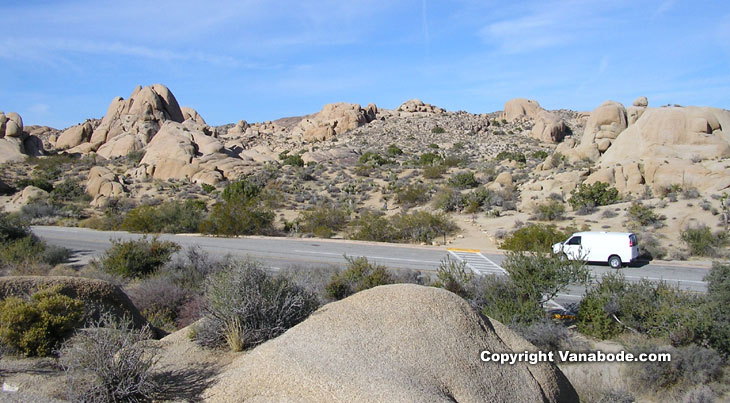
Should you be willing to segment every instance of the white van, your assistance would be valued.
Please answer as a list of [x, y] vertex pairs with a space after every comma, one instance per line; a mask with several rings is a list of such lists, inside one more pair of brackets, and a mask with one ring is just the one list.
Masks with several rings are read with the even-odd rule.
[[572, 234], [565, 242], [553, 244], [552, 249], [555, 254], [564, 254], [569, 260], [576, 260], [580, 259], [591, 262], [606, 262], [613, 268], [620, 268], [625, 263], [633, 262], [639, 255], [637, 239], [634, 233], [622, 232], [579, 232]]

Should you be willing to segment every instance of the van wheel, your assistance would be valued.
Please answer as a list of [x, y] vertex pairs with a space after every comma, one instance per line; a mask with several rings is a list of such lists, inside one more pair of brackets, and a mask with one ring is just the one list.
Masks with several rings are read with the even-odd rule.
[[608, 262], [610, 266], [611, 267], [615, 269], [621, 268], [622, 266], [622, 262], [620, 257], [616, 255], [613, 255], [609, 257]]

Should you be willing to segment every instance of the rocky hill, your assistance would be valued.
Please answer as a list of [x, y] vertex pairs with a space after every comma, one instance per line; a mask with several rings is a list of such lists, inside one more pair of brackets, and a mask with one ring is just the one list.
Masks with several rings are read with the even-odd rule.
[[[339, 103], [325, 105], [321, 111], [305, 116], [253, 123], [244, 120], [213, 128], [192, 108], [182, 107], [169, 89], [159, 84], [136, 88], [128, 99], [113, 98], [106, 115], [63, 130], [32, 126], [24, 128], [22, 120], [16, 113], [0, 114], [0, 161], [15, 162], [0, 175], [2, 180], [19, 192], [39, 174], [37, 162], [29, 156], [74, 157], [48, 178], [53, 186], [66, 180], [82, 185], [92, 200], [71, 217], [35, 217], [40, 222], [63, 222], [76, 226], [80, 218], [101, 214], [111, 206], [153, 205], [171, 199], [198, 199], [212, 205], [225, 185], [242, 177], [254, 177], [275, 194], [275, 207], [283, 228], [303, 210], [326, 203], [346, 206], [352, 210], [377, 209], [391, 215], [414, 207], [402, 202], [399, 193], [416, 185], [425, 193], [415, 209], [448, 211], [459, 223], [469, 221], [450, 242], [483, 248], [497, 246], [499, 237], [534, 217], [535, 208], [553, 199], [566, 206], [572, 190], [582, 183], [605, 182], [619, 190], [624, 202], [643, 199], [666, 218], [664, 227], [647, 230], [666, 247], [678, 244], [681, 228], [701, 223], [714, 228], [723, 209], [722, 194], [730, 185], [730, 111], [703, 107], [650, 107], [646, 97], [638, 97], [630, 107], [608, 100], [590, 112], [543, 109], [537, 101], [517, 98], [506, 102], [504, 110], [478, 114], [448, 110], [413, 99], [394, 109]], [[445, 208], [443, 200], [456, 174], [473, 172], [477, 186], [489, 192], [489, 201], [469, 210], [463, 204]], [[598, 229], [626, 229], [628, 216], [600, 211], [568, 213], [559, 224]], [[10, 195], [1, 200], [10, 212], [44, 196], [36, 192], [33, 199]], [[678, 193], [697, 201], [674, 205]], [[625, 212], [629, 204], [623, 203], [614, 207]], [[457, 189], [463, 196], [470, 191]]]

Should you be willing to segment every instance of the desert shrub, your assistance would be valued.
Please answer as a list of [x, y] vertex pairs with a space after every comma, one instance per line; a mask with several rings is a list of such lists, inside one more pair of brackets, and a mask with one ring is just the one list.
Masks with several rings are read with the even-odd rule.
[[420, 155], [419, 160], [419, 164], [423, 166], [433, 165], [437, 162], [442, 159], [440, 155], [437, 154], [432, 152], [428, 152]]
[[349, 213], [344, 207], [336, 205], [324, 204], [305, 211], [301, 212], [298, 220], [303, 231], [314, 234], [319, 237], [330, 238], [334, 233], [342, 230], [349, 223]]
[[475, 179], [473, 171], [466, 171], [464, 172], [455, 173], [449, 180], [449, 184], [453, 187], [460, 189], [467, 189], [477, 187], [480, 183]]
[[401, 213], [394, 216], [388, 217], [371, 212], [364, 212], [361, 217], [353, 222], [353, 229], [349, 235], [349, 239], [385, 242], [431, 242], [434, 238], [451, 233], [456, 230], [456, 226], [445, 214], [434, 214], [423, 211], [409, 213]]
[[539, 150], [532, 153], [532, 158], [538, 160], [544, 160], [547, 158], [548, 154], [546, 151], [542, 150]]
[[206, 218], [200, 223], [199, 228], [202, 233], [221, 235], [240, 235], [270, 232], [275, 214], [261, 204], [262, 187], [257, 184], [255, 179], [250, 180], [244, 179], [227, 185], [222, 194], [223, 201], [215, 204]]
[[326, 288], [333, 276], [342, 269], [334, 265], [326, 266], [319, 266], [313, 267], [296, 265], [292, 265], [283, 269], [279, 274], [284, 276], [294, 283], [317, 296], [322, 301], [330, 300]]
[[474, 278], [474, 273], [466, 267], [466, 262], [462, 261], [458, 262], [448, 257], [441, 261], [437, 271], [437, 278], [432, 286], [443, 288], [460, 296], [465, 299], [469, 299], [473, 297], [473, 287], [472, 282]]
[[565, 346], [570, 344], [570, 333], [566, 327], [551, 320], [543, 317], [541, 319], [527, 325], [518, 325], [514, 328], [521, 336], [541, 350], [547, 352], [552, 351], [557, 357], [557, 351], [565, 348]]
[[433, 199], [433, 206], [446, 212], [459, 211], [463, 208], [463, 196], [459, 191], [451, 187], [443, 187], [437, 191]]
[[529, 325], [545, 318], [544, 305], [570, 284], [585, 284], [589, 278], [590, 272], [582, 261], [568, 261], [551, 254], [532, 252], [516, 252], [508, 253], [502, 265], [510, 276], [483, 276], [478, 284], [474, 304], [479, 307], [484, 314], [506, 324], [517, 325]]
[[428, 202], [431, 196], [429, 192], [430, 186], [418, 183], [410, 184], [404, 187], [399, 188], [396, 192], [396, 203], [405, 208], [410, 208]]
[[57, 287], [36, 292], [27, 300], [16, 297], [9, 297], [0, 303], [0, 340], [3, 344], [19, 351], [28, 356], [47, 356], [53, 354], [63, 341], [72, 334], [75, 328], [81, 325], [85, 314], [84, 302], [69, 297], [60, 293]]
[[31, 234], [23, 238], [17, 239], [10, 241], [0, 242], [0, 264], [13, 269], [19, 274], [33, 274], [24, 272], [40, 264], [54, 265], [66, 262], [71, 255], [71, 250], [61, 247], [52, 245], [48, 245]]
[[643, 233], [641, 232], [636, 234], [639, 248], [639, 258], [648, 260], [659, 259], [663, 259], [667, 254], [667, 250], [661, 246], [660, 241], [652, 234], [647, 232]]
[[288, 165], [302, 167], [304, 166], [304, 162], [300, 154], [290, 154], [285, 156], [282, 161], [283, 165]]
[[708, 334], [709, 342], [711, 346], [725, 354], [730, 354], [730, 264], [725, 263], [713, 262], [712, 270], [703, 278], [707, 283], [707, 310], [712, 321], [711, 328]]
[[232, 351], [239, 351], [254, 346], [279, 335], [308, 317], [320, 304], [314, 294], [295, 284], [285, 276], [271, 276], [264, 271], [262, 264], [253, 260], [247, 259], [241, 261], [229, 262], [219, 271], [210, 276], [206, 281], [203, 312], [207, 323], [196, 328], [194, 335], [197, 342], [208, 347], [219, 347], [227, 344]]
[[650, 342], [635, 346], [630, 350], [634, 355], [643, 354], [656, 354], [667, 353], [671, 354], [671, 360], [651, 363], [651, 365], [640, 365], [630, 366], [628, 377], [633, 390], [643, 393], [649, 393], [667, 398], [682, 392], [690, 390], [699, 385], [706, 385], [721, 380], [723, 375], [723, 360], [716, 351], [695, 345], [679, 348], [658, 345]]
[[391, 161], [377, 153], [372, 151], [368, 151], [361, 155], [359, 159], [359, 163], [369, 166], [379, 166], [391, 163]]
[[98, 261], [95, 261], [95, 265], [105, 272], [119, 276], [129, 278], [136, 278], [148, 276], [156, 271], [171, 259], [172, 255], [180, 249], [179, 245], [173, 242], [167, 241], [161, 241], [157, 237], [149, 239], [145, 236], [139, 239], [125, 241], [118, 239], [112, 241], [112, 246], [104, 252]]
[[29, 179], [20, 179], [14, 182], [15, 188], [22, 189], [28, 186], [33, 186], [43, 190], [47, 192], [51, 192], [54, 188], [53, 184], [47, 179], [43, 178], [34, 177]]
[[82, 186], [78, 182], [68, 179], [56, 185], [50, 193], [51, 200], [55, 203], [77, 201], [90, 201], [91, 197], [87, 194]]
[[489, 206], [492, 200], [492, 193], [483, 186], [467, 193], [462, 193], [450, 187], [444, 187], [439, 190], [434, 197], [434, 207], [442, 210], [446, 212], [457, 211], [462, 211], [466, 213], [473, 213]]
[[436, 126], [431, 129], [431, 133], [436, 134], [442, 134], [446, 132], [447, 131], [443, 128], [439, 126]]
[[660, 222], [660, 218], [653, 210], [652, 206], [647, 206], [638, 201], [633, 201], [627, 212], [630, 228], [639, 229], [642, 227], [646, 227], [650, 225], [654, 225]]
[[571, 192], [571, 196], [568, 202], [573, 208], [574, 210], [578, 210], [586, 208], [591, 208], [608, 205], [617, 202], [620, 198], [618, 191], [607, 183], [601, 182], [596, 182], [592, 184], [587, 184], [583, 183]]
[[215, 186], [209, 184], [203, 183], [201, 185], [201, 189], [202, 189], [204, 193], [209, 194], [214, 191], [216, 190]]
[[516, 161], [522, 163], [526, 163], [526, 156], [521, 152], [502, 151], [497, 154], [496, 159], [497, 161], [508, 160]]
[[680, 232], [680, 238], [688, 247], [691, 254], [699, 256], [716, 256], [718, 253], [718, 248], [725, 246], [728, 242], [728, 237], [727, 233], [721, 231], [714, 233], [705, 225], [699, 225], [694, 227], [688, 227]]
[[139, 311], [143, 314], [152, 325], [169, 332], [174, 332], [177, 328], [176, 324], [180, 315], [180, 311], [189, 300], [193, 299], [194, 293], [189, 290], [184, 289], [175, 283], [173, 279], [162, 275], [158, 275], [144, 280], [135, 286], [130, 288], [125, 291]]
[[440, 178], [445, 173], [446, 169], [441, 165], [432, 165], [428, 166], [424, 166], [422, 169], [422, 174], [425, 179], [436, 179]]
[[186, 248], [184, 252], [177, 255], [173, 261], [163, 266], [157, 273], [160, 276], [168, 278], [174, 284], [184, 289], [198, 292], [202, 292], [203, 283], [206, 277], [220, 269], [223, 263], [212, 259], [208, 253], [199, 246], [195, 245]]
[[460, 166], [462, 167], [468, 165], [469, 161], [469, 157], [466, 155], [462, 155], [451, 154], [444, 156], [440, 163], [443, 167], [447, 168]]
[[418, 211], [410, 213], [400, 213], [390, 218], [396, 233], [396, 239], [402, 242], [431, 242], [434, 238], [454, 232], [458, 227], [445, 214], [435, 214], [425, 211]]
[[561, 220], [563, 217], [565, 212], [565, 208], [562, 202], [555, 200], [550, 201], [536, 206], [534, 212], [535, 216], [538, 220], [547, 221], [552, 221]]
[[703, 306], [703, 297], [670, 286], [663, 282], [653, 283], [645, 279], [637, 283], [628, 283], [621, 273], [610, 273], [604, 275], [600, 281], [589, 289], [580, 304], [577, 322], [579, 331], [592, 336], [605, 339], [613, 337], [628, 329], [654, 337], [665, 337], [677, 345], [683, 345], [704, 340], [709, 324], [709, 319]]
[[142, 150], [135, 150], [131, 151], [125, 156], [127, 160], [131, 165], [135, 166], [139, 165], [139, 164], [144, 157], [146, 153], [146, 150], [140, 149]]
[[573, 231], [569, 230], [565, 232], [558, 229], [555, 225], [529, 224], [519, 229], [509, 236], [504, 239], [499, 248], [514, 251], [528, 251], [551, 252], [551, 248], [553, 244], [566, 240]]
[[156, 206], [140, 206], [128, 212], [125, 216], [121, 224], [121, 229], [134, 232], [155, 233], [174, 233], [197, 232], [201, 221], [203, 220], [206, 210], [205, 202], [200, 200], [187, 200], [183, 202], [177, 201], [165, 202]]
[[512, 326], [519, 324], [532, 323], [536, 322], [544, 318], [546, 314], [539, 304], [537, 300], [522, 297], [520, 287], [506, 276], [499, 276], [493, 274], [479, 277], [477, 282], [474, 303], [480, 310], [485, 315], [502, 323]]
[[34, 224], [38, 222], [41, 219], [48, 217], [56, 217], [61, 214], [60, 207], [45, 200], [35, 200], [21, 207], [20, 211], [17, 213], [20, 220]]
[[11, 241], [24, 238], [30, 235], [30, 229], [18, 219], [3, 212], [0, 212], [0, 242]]
[[364, 257], [354, 257], [345, 256], [347, 263], [347, 267], [344, 271], [334, 273], [330, 281], [326, 286], [325, 290], [329, 298], [333, 300], [339, 300], [358, 292], [381, 285], [392, 284], [394, 279], [385, 266], [371, 263]]
[[138, 330], [132, 327], [132, 320], [128, 318], [119, 319], [107, 312], [87, 327], [78, 331], [61, 349], [59, 362], [66, 372], [68, 399], [72, 401], [95, 402], [133, 402], [150, 401], [160, 388], [152, 369], [157, 360], [158, 351], [147, 342], [151, 337], [151, 332], [148, 326]]
[[397, 145], [393, 144], [392, 144], [387, 147], [386, 153], [392, 157], [403, 154], [403, 152]]

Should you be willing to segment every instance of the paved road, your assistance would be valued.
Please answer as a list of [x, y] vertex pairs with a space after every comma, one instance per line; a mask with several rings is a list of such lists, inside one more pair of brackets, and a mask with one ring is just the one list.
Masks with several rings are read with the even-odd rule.
[[[344, 256], [365, 256], [371, 261], [397, 269], [410, 269], [434, 272], [441, 261], [450, 254], [444, 247], [431, 247], [314, 239], [249, 237], [243, 238], [224, 238], [183, 235], [161, 235], [161, 239], [174, 241], [185, 247], [197, 245], [214, 256], [251, 256], [260, 260], [272, 268], [279, 269], [293, 266], [344, 265]], [[115, 231], [108, 232], [77, 228], [42, 226], [36, 226], [31, 229], [37, 235], [51, 244], [65, 247], [74, 251], [73, 261], [83, 264], [109, 247], [113, 239], [136, 239], [143, 235]], [[647, 264], [621, 269], [629, 281], [639, 281], [642, 277], [654, 281], [662, 280], [685, 289], [700, 292], [706, 291], [706, 285], [702, 280], [709, 269], [701, 267], [692, 267], [688, 262], [688, 266]], [[584, 291], [582, 287], [572, 287], [558, 297], [558, 302], [565, 304], [579, 301]], [[606, 265], [589, 265], [593, 273], [597, 277], [614, 270]], [[483, 253], [485, 259], [499, 265], [504, 261], [504, 255]]]

